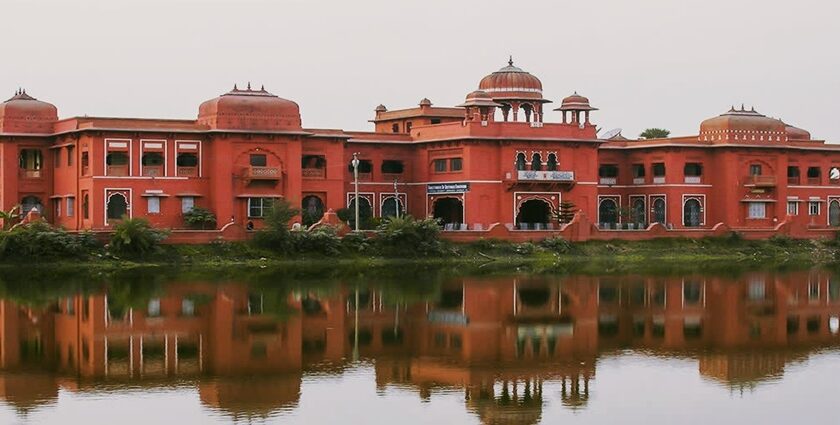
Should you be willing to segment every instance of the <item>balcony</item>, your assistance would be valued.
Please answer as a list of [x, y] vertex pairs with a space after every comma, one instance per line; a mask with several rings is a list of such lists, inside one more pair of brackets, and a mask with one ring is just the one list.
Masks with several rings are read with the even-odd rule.
[[106, 176], [120, 177], [129, 176], [129, 169], [127, 165], [110, 165], [106, 167]]
[[19, 177], [23, 179], [35, 179], [42, 178], [44, 175], [42, 170], [38, 169], [19, 169]]
[[246, 168], [245, 175], [246, 179], [251, 180], [279, 180], [281, 176], [280, 169], [279, 167], [250, 166]]
[[143, 171], [142, 174], [147, 177], [160, 177], [164, 175], [164, 171], [163, 166], [142, 166]]
[[745, 178], [745, 185], [747, 186], [762, 187], [767, 188], [776, 186], [776, 177], [771, 175], [750, 175]]
[[685, 176], [684, 179], [684, 183], [689, 184], [699, 184], [703, 181], [701, 176]]
[[314, 179], [324, 179], [326, 175], [325, 168], [302, 168], [302, 174], [303, 178]]
[[192, 166], [178, 166], [176, 172], [177, 170], [177, 175], [183, 177], [197, 177], [198, 175], [198, 167]]

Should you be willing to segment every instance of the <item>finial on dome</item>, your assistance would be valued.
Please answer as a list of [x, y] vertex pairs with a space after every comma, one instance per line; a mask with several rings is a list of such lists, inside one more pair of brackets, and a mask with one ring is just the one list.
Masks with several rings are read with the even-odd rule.
[[251, 85], [250, 80], [247, 84], [247, 90], [250, 91], [251, 91]]
[[265, 90], [264, 85], [261, 85], [261, 87], [260, 91], [265, 92]]
[[513, 63], [512, 55], [509, 56], [509, 60], [508, 62], [509, 66], [513, 66], [514, 61]]
[[736, 112], [736, 110], [734, 106], [735, 105], [731, 105], [731, 107], [729, 111], [727, 112]]
[[756, 111], [754, 106], [751, 107], [751, 112], [755, 113]]
[[745, 105], [742, 103], [740, 111], [743, 112], [747, 111], [745, 109]]
[[235, 82], [233, 90], [236, 91], [238, 91], [238, 87], [236, 83]]

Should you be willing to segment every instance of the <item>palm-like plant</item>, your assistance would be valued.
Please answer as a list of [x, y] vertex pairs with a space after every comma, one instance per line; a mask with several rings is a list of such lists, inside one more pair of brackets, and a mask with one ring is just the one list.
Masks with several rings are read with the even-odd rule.
[[154, 229], [146, 219], [140, 218], [131, 218], [123, 217], [122, 221], [114, 227], [114, 232], [111, 238], [111, 248], [117, 253], [129, 255], [142, 256], [155, 250], [160, 242], [168, 235], [168, 231]]
[[13, 222], [20, 218], [20, 212], [21, 206], [17, 205], [6, 211], [0, 210], [0, 219], [3, 224], [2, 230], [9, 230], [13, 224]]

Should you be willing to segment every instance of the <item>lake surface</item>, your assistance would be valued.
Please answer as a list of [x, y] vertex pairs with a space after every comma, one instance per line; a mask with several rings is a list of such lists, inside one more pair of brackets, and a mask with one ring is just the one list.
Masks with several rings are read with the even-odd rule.
[[325, 278], [262, 270], [203, 274], [135, 271], [112, 276], [78, 277], [46, 274], [35, 279], [0, 278], [0, 424], [193, 424], [262, 423], [317, 424], [350, 423], [381, 424], [535, 424], [540, 423], [627, 424], [836, 424], [840, 383], [840, 281], [830, 270], [751, 271], [681, 275], [531, 275], [524, 273], [465, 276], [450, 272], [405, 269], [381, 276], [356, 272]]

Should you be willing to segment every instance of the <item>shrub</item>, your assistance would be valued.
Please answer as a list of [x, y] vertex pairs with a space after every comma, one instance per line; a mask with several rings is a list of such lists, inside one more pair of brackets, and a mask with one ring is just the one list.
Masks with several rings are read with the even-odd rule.
[[553, 238], [548, 238], [540, 242], [540, 246], [544, 248], [554, 252], [563, 254], [571, 252], [573, 247], [571, 243], [561, 237], [551, 237]]
[[770, 237], [769, 240], [772, 244], [782, 247], [789, 247], [794, 244], [794, 240], [788, 236], [782, 235], [777, 234]]
[[216, 222], [216, 217], [214, 213], [207, 209], [199, 207], [195, 207], [183, 214], [184, 221], [189, 227], [199, 229], [215, 228]]
[[293, 247], [296, 252], [314, 253], [318, 253], [326, 255], [338, 255], [341, 251], [341, 239], [337, 235], [336, 229], [329, 226], [321, 226], [311, 231], [297, 231], [291, 232]]
[[396, 256], [424, 256], [441, 254], [443, 250], [443, 245], [439, 238], [440, 226], [437, 220], [430, 218], [417, 220], [410, 216], [405, 216], [400, 218], [392, 217], [383, 221], [378, 227], [378, 235], [376, 241], [383, 253]]
[[90, 233], [71, 234], [61, 229], [55, 228], [43, 221], [39, 221], [17, 227], [8, 232], [0, 232], [0, 258], [6, 259], [45, 260], [60, 258], [66, 258], [81, 257], [88, 254], [100, 245]]
[[146, 219], [142, 218], [125, 218], [115, 226], [110, 242], [110, 249], [114, 252], [121, 255], [138, 256], [144, 256], [156, 250], [160, 242], [164, 240], [168, 234], [167, 230], [154, 229]]
[[365, 252], [371, 250], [371, 240], [363, 233], [356, 233], [350, 232], [341, 239], [341, 245], [343, 249], [348, 252]]

